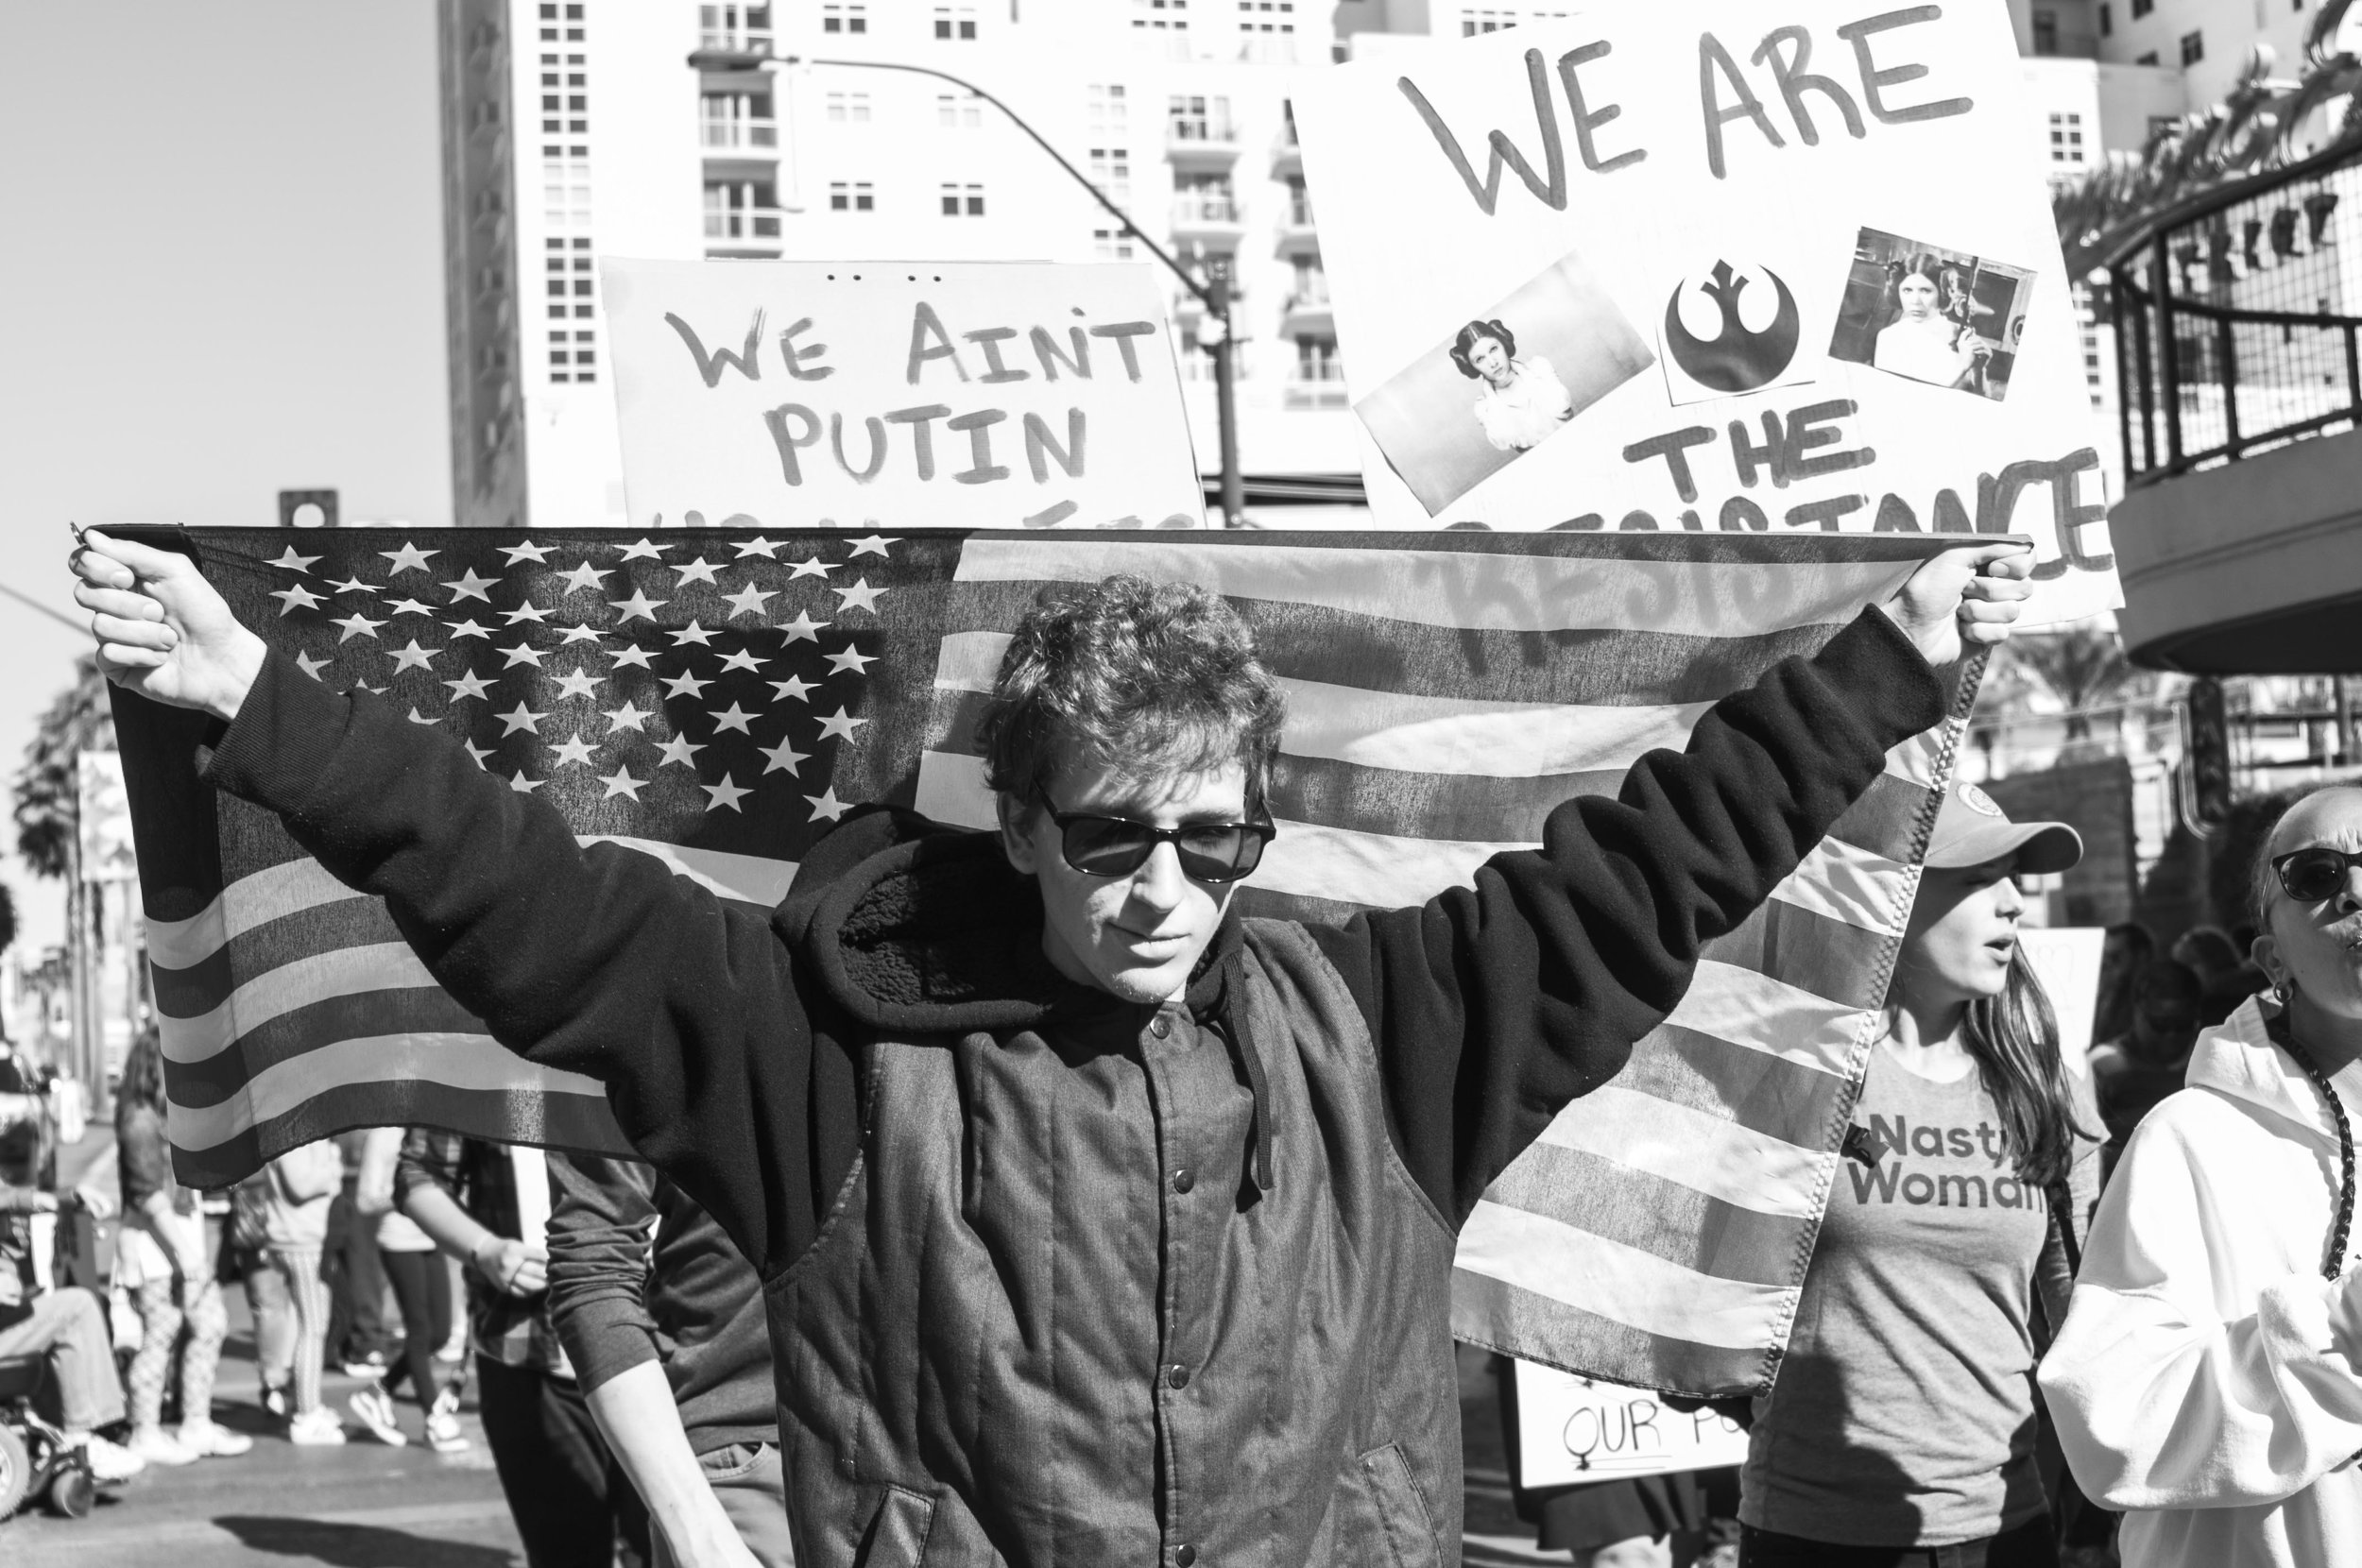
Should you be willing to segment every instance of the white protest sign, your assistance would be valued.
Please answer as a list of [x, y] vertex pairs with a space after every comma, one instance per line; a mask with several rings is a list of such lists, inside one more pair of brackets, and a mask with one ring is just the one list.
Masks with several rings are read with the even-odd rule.
[[1702, 0], [1683, 6], [1627, 6], [1360, 60], [1305, 78], [1292, 98], [1374, 510], [1386, 525], [2021, 533], [2038, 541], [2036, 622], [2079, 617], [2119, 605], [2080, 338], [2007, 10], [1996, 6], [1885, 8], [1860, 0]]
[[627, 507], [634, 526], [879, 527], [1205, 526], [1203, 493], [1190, 440], [1159, 282], [1146, 264], [681, 262], [606, 260], [601, 272], [611, 341]]
[[1520, 1484], [1530, 1489], [1741, 1464], [1747, 1456], [1748, 1437], [1742, 1427], [1707, 1408], [1686, 1413], [1670, 1408], [1653, 1392], [1596, 1381], [1519, 1359], [1515, 1363]]
[[2105, 936], [2103, 928], [2019, 928], [2019, 948], [2048, 997], [2059, 1027], [2062, 1051], [2068, 1067], [2081, 1077], [2090, 1077], [2088, 1054], [2092, 1045]]

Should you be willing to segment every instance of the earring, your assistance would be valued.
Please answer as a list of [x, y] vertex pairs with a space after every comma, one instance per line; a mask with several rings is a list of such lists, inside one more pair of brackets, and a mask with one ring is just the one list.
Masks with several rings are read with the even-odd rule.
[[2276, 1005], [2285, 1009], [2288, 1004], [2293, 988], [2285, 981], [2275, 981], [2271, 988], [2271, 996]]

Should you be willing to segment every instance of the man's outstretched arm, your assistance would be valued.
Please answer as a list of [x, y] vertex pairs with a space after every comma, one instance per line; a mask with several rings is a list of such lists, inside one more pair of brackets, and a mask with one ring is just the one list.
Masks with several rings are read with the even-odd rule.
[[1704, 943], [1739, 926], [1883, 770], [1887, 750], [1942, 720], [1943, 689], [1934, 667], [1958, 659], [1963, 643], [2001, 641], [2028, 589], [2024, 546], [2003, 543], [1948, 553], [1926, 564], [1887, 609], [1868, 609], [1814, 658], [1784, 660], [1751, 690], [1727, 697], [1699, 721], [1684, 752], [1653, 751], [1633, 766], [1618, 795], [1572, 798], [1549, 815], [1541, 849], [1496, 856], [1469, 887], [1450, 890], [1420, 907], [1366, 915], [1314, 935], [1361, 1003], [1378, 1046], [1395, 1139], [1412, 1175], [1455, 1223], [1562, 1107], [1620, 1071], [1635, 1043], [1667, 1015], [1687, 989]]
[[217, 787], [275, 811], [298, 843], [349, 887], [383, 897], [402, 935], [440, 983], [508, 1048], [539, 1064], [598, 1077], [634, 1145], [712, 1213], [758, 1269], [782, 1246], [790, 1213], [810, 1211], [810, 1163], [800, 1155], [812, 1047], [785, 952], [763, 919], [730, 908], [650, 858], [611, 845], [580, 846], [556, 810], [506, 789], [445, 735], [410, 724], [396, 708], [367, 694], [339, 695], [267, 652], [187, 558], [91, 532], [73, 560], [108, 678], [154, 700], [208, 712], [227, 723], [205, 775]]

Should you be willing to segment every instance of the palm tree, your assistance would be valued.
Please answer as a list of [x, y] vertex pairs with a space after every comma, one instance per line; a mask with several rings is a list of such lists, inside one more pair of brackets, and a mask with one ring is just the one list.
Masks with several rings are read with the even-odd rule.
[[2117, 633], [2092, 622], [2082, 622], [2052, 631], [2016, 635], [2008, 642], [2012, 666], [2030, 675], [2062, 706], [2066, 739], [2069, 743], [2092, 738], [2091, 712], [2134, 691], [2148, 679], [2129, 663]]
[[92, 656], [77, 660], [76, 684], [57, 697], [43, 717], [14, 782], [14, 819], [18, 829], [17, 848], [36, 876], [57, 879], [69, 874], [78, 822], [76, 769], [80, 751], [113, 749], [115, 741], [106, 685]]

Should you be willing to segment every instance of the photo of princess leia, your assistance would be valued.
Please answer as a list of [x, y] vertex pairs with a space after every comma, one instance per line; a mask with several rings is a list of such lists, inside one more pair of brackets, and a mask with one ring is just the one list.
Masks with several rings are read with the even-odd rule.
[[1515, 335], [1501, 320], [1472, 320], [1459, 331], [1449, 353], [1461, 374], [1481, 383], [1474, 412], [1489, 444], [1501, 452], [1521, 452], [1531, 449], [1574, 417], [1573, 398], [1546, 357], [1517, 358]]
[[1968, 325], [1945, 311], [1941, 264], [1934, 256], [1921, 253], [1904, 264], [1893, 283], [1891, 304], [1898, 314], [1876, 335], [1872, 361], [1874, 367], [1926, 383], [1958, 389], [1979, 390], [1978, 378], [1992, 347]]

